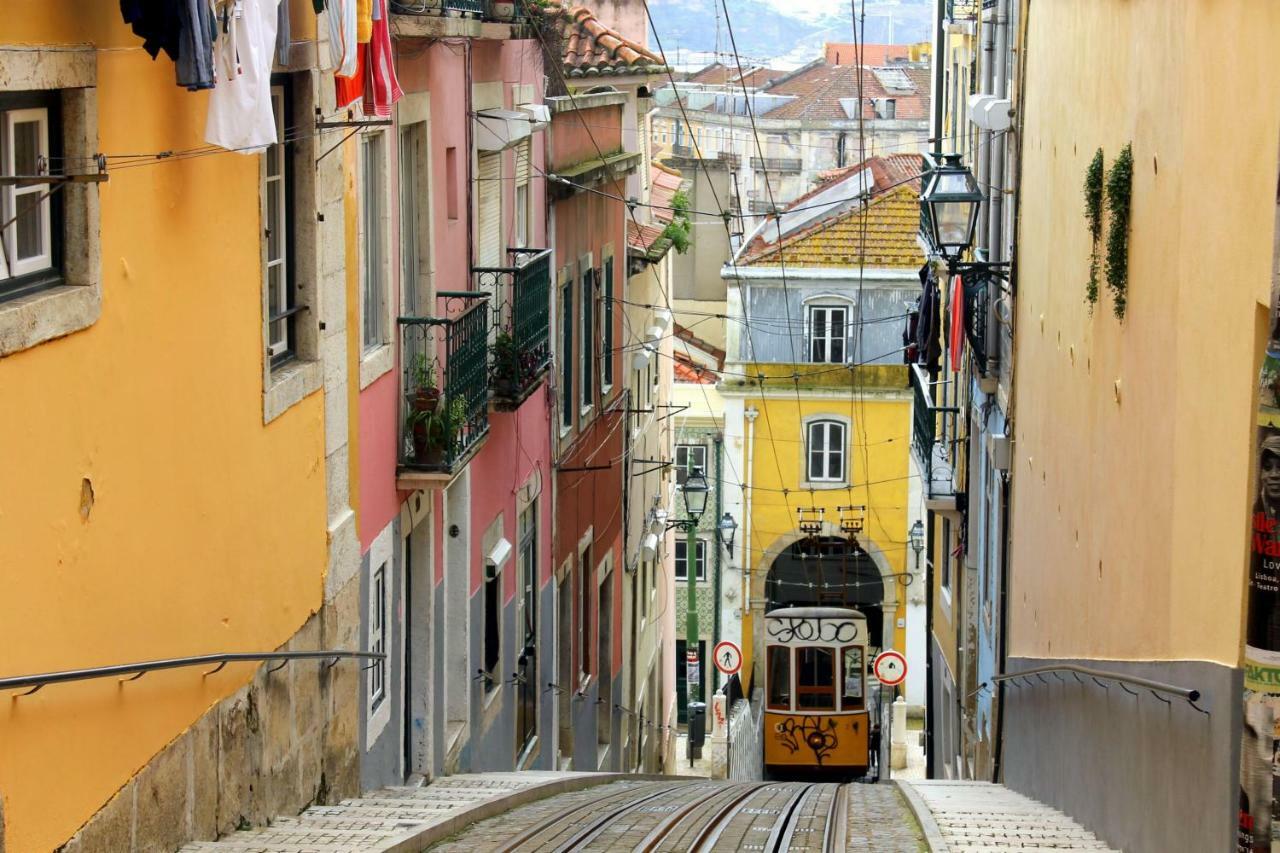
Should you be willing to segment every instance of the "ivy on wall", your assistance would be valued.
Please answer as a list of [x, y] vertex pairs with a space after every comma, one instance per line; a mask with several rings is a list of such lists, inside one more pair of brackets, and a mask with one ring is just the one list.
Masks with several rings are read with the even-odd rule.
[[1128, 250], [1133, 167], [1131, 145], [1127, 144], [1117, 157], [1106, 179], [1106, 193], [1109, 218], [1106, 251], [1106, 281], [1114, 299], [1114, 314], [1119, 319], [1123, 319], [1127, 308]]
[[666, 225], [661, 237], [670, 239], [678, 254], [683, 254], [689, 249], [691, 226], [689, 216], [689, 200], [687, 194], [682, 191], [677, 191], [673, 196], [671, 205], [673, 209], [673, 220]]
[[1097, 302], [1099, 294], [1099, 248], [1101, 240], [1103, 219], [1104, 173], [1104, 157], [1103, 152], [1100, 147], [1095, 153], [1086, 172], [1084, 187], [1085, 203], [1085, 216], [1091, 238], [1091, 246], [1088, 282], [1086, 292], [1086, 300], [1090, 307], [1090, 312]]

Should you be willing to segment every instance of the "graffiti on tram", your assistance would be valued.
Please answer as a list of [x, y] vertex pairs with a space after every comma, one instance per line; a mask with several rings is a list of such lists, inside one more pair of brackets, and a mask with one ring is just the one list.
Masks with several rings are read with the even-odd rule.
[[801, 642], [850, 643], [861, 640], [860, 633], [860, 620], [846, 620], [818, 619], [797, 617], [795, 618], [773, 618], [767, 622], [766, 629], [769, 640], [784, 643]]

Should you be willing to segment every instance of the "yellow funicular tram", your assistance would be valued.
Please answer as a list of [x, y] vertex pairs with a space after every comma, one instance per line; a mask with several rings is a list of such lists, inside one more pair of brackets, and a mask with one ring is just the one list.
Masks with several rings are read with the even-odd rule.
[[814, 771], [852, 777], [866, 772], [870, 762], [869, 749], [872, 720], [868, 709], [867, 682], [867, 619], [861, 611], [842, 607], [803, 606], [778, 608], [765, 614], [765, 690], [764, 759], [766, 771], [773, 776], [811, 775]]

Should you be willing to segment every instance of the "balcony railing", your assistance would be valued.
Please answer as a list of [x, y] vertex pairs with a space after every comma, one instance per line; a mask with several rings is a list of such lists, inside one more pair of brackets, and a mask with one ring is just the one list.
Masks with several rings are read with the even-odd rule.
[[967, 340], [974, 366], [979, 374], [985, 376], [988, 372], [989, 355], [987, 349], [987, 335], [990, 312], [990, 281], [985, 277], [967, 275], [964, 280], [964, 323]]
[[[442, 297], [476, 298], [476, 302], [454, 319], [400, 317], [402, 368], [404, 372], [405, 408], [402, 424], [399, 460], [403, 469], [454, 474], [488, 433], [488, 339], [490, 307], [480, 293], [440, 293]], [[438, 354], [442, 343], [444, 352], [443, 365]]]
[[527, 0], [396, 0], [392, 3], [390, 11], [397, 15], [422, 16], [480, 19], [485, 21], [511, 23], [524, 23], [527, 19], [525, 8]]
[[752, 157], [749, 162], [753, 170], [776, 172], [798, 172], [802, 170], [802, 158], [786, 158], [768, 157], [764, 158]]
[[485, 0], [443, 0], [443, 7], [447, 13], [454, 13], [478, 17], [484, 16], [487, 10]]
[[[936, 384], [930, 380], [929, 374], [919, 365], [911, 365], [911, 381], [913, 392], [913, 435], [912, 448], [921, 466], [927, 501], [954, 501], [956, 496], [955, 477], [956, 448], [958, 443], [959, 408], [934, 405], [933, 390]], [[943, 505], [930, 508], [945, 508]]]
[[551, 362], [549, 325], [550, 280], [550, 249], [511, 249], [512, 266], [473, 269], [477, 290], [493, 294], [493, 320], [496, 331], [492, 344], [490, 375], [496, 406], [500, 409], [512, 408], [528, 397], [543, 377]]

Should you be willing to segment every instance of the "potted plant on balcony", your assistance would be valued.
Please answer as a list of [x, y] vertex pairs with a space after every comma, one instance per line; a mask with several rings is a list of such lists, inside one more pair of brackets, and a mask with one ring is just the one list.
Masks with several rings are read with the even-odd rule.
[[508, 331], [498, 331], [493, 347], [493, 371], [495, 396], [506, 399], [512, 399], [519, 395], [522, 374], [520, 350], [513, 337]]
[[434, 427], [439, 432], [440, 426], [436, 424], [441, 394], [436, 382], [436, 363], [424, 353], [418, 353], [413, 360], [411, 370], [411, 386], [407, 393], [406, 433], [411, 434], [415, 461], [425, 462], [424, 456], [431, 441], [431, 433]]

